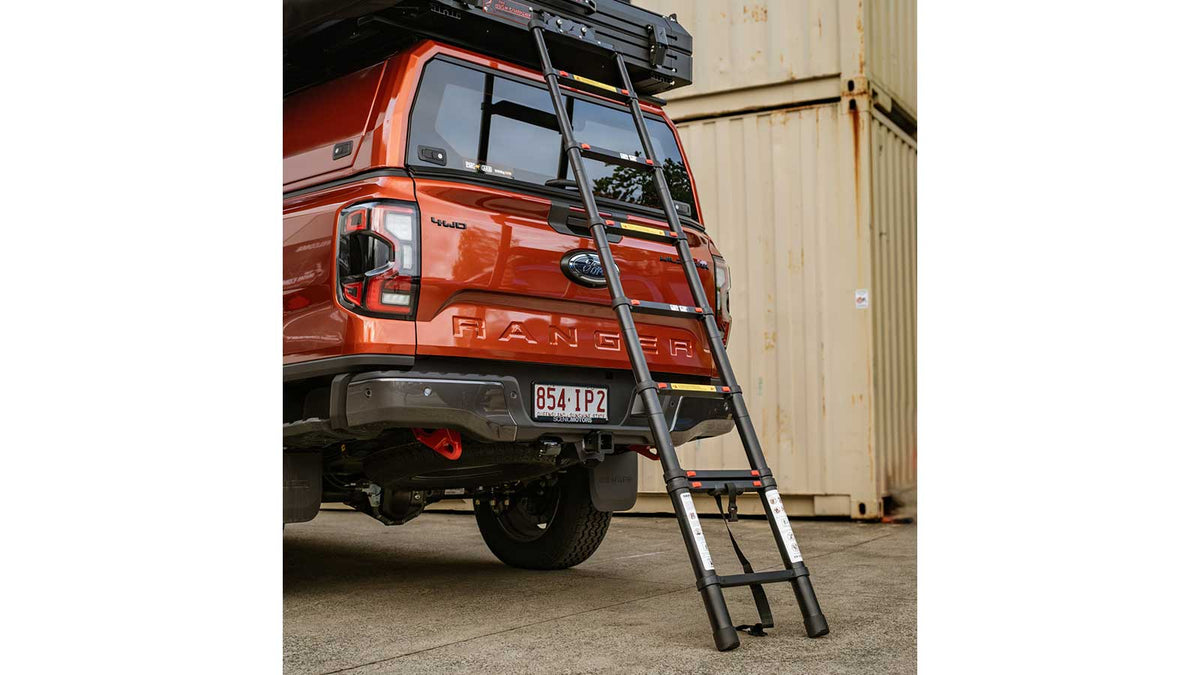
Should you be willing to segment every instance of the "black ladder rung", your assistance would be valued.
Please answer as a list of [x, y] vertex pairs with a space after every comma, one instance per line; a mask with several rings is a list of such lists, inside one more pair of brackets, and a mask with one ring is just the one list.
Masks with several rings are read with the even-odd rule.
[[605, 226], [607, 231], [615, 234], [653, 241], [669, 242], [673, 243], [678, 241], [679, 237], [672, 231], [665, 229], [641, 225], [621, 221], [605, 220]]
[[647, 171], [651, 171], [655, 168], [652, 160], [637, 156], [594, 146], [582, 142], [578, 147], [585, 158], [597, 160], [610, 165], [618, 165]]
[[630, 97], [628, 89], [621, 88], [602, 82], [574, 74], [564, 70], [560, 70], [556, 72], [560, 80], [571, 86], [581, 89], [610, 96], [625, 97]]
[[732, 388], [726, 385], [710, 385], [686, 383], [679, 383], [659, 382], [656, 389], [660, 394], [667, 393], [696, 397], [713, 398], [725, 398], [735, 393]]
[[699, 480], [709, 480], [713, 481], [729, 479], [743, 479], [748, 480], [755, 479], [759, 479], [761, 476], [759, 471], [752, 469], [724, 469], [720, 470], [686, 470], [686, 474], [689, 478], [693, 478]]
[[689, 306], [673, 304], [630, 299], [631, 310], [635, 312], [663, 316], [703, 319], [705, 315], [703, 308], [696, 306]]
[[727, 492], [730, 485], [737, 491], [744, 491], [760, 489], [763, 487], [762, 479], [758, 470], [686, 470], [685, 475], [691, 491], [701, 492], [715, 490], [722, 493]]
[[789, 581], [800, 576], [798, 570], [785, 570], [751, 573], [717, 577], [719, 585], [725, 588], [767, 583]]

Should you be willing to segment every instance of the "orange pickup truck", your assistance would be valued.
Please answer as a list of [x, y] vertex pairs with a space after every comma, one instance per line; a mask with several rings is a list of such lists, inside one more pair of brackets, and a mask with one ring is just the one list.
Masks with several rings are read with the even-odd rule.
[[[404, 523], [441, 498], [471, 498], [488, 547], [505, 563], [526, 568], [562, 568], [584, 561], [602, 541], [613, 511], [629, 509], [636, 497], [636, 456], [654, 442], [640, 403], [618, 324], [541, 72], [439, 41], [420, 38], [382, 61], [298, 90], [284, 98], [283, 307], [285, 522], [311, 520], [322, 502], [344, 502], [389, 524]], [[727, 339], [730, 325], [729, 274], [715, 244], [705, 231], [690, 169], [674, 126], [653, 98], [640, 104], [718, 324]], [[638, 327], [649, 368], [677, 383], [710, 383], [717, 372], [701, 324], [684, 318], [647, 316]], [[691, 304], [688, 282], [673, 243], [611, 235], [610, 246], [628, 294], [654, 302]], [[668, 227], [656, 189], [638, 173], [589, 159], [586, 166], [603, 217], [665, 233]], [[639, 137], [624, 103], [567, 83], [563, 90], [575, 135], [607, 148], [641, 150]], [[726, 400], [662, 396], [675, 443], [727, 433], [735, 426]]]

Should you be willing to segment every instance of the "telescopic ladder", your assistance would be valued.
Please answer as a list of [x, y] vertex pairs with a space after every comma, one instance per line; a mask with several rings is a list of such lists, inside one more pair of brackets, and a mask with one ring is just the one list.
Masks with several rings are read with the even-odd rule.
[[[544, 33], [582, 40], [593, 50], [606, 45], [585, 31], [561, 29], [579, 24], [539, 12], [529, 22], [566, 151], [605, 274], [605, 278], [636, 381], [635, 391], [644, 405], [670, 496], [719, 651], [734, 649], [741, 644], [736, 630], [730, 618], [722, 588], [751, 585], [761, 621], [747, 632], [757, 635], [773, 624], [762, 583], [789, 582], [801, 609], [809, 638], [828, 634], [828, 627], [817, 600], [770, 469], [766, 462], [741, 390], [736, 381], [715, 317], [699, 276], [661, 164], [650, 140], [639, 101], [621, 54], [611, 51], [622, 85], [618, 87], [556, 69], [551, 63]], [[716, 574], [692, 499], [692, 492], [713, 494], [724, 519], [720, 495], [728, 495], [734, 519], [736, 494], [746, 491], [758, 492], [785, 569], [755, 573], [734, 540], [734, 548], [746, 573], [726, 576]], [[679, 463], [658, 395], [663, 394], [725, 398], [732, 404], [734, 420], [750, 465], [748, 470], [684, 470]], [[716, 385], [656, 382], [651, 375], [635, 323], [636, 312], [681, 317], [702, 322], [720, 378]], [[693, 298], [684, 306], [626, 298], [607, 237], [610, 231], [621, 235], [674, 242]], [[587, 158], [650, 172], [669, 225], [669, 231], [644, 232], [601, 217], [583, 159]], [[561, 92], [559, 82], [626, 101], [645, 155], [641, 157], [577, 142]]]

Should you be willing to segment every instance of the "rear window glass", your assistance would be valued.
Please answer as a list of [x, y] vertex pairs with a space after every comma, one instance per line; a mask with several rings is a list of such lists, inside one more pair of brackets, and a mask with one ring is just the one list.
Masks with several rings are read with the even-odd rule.
[[494, 78], [491, 83], [491, 95], [485, 104], [482, 126], [487, 129], [487, 149], [479, 161], [504, 170], [512, 170], [516, 180], [541, 184], [558, 176], [561, 147], [560, 136], [548, 92], [503, 78]]
[[[413, 111], [407, 161], [410, 166], [442, 167], [506, 178], [541, 186], [555, 179], [573, 179], [565, 156], [548, 90], [436, 59], [426, 67]], [[567, 94], [567, 107], [577, 141], [629, 154], [644, 155], [630, 113]], [[584, 160], [596, 196], [652, 207], [661, 207], [651, 173], [618, 166], [610, 166], [595, 160]], [[673, 198], [695, 209], [694, 196], [684, 168], [681, 152], [669, 127], [660, 117], [645, 115], [653, 149], [663, 164]], [[445, 165], [420, 157], [419, 146], [445, 151]]]
[[[577, 140], [594, 144], [601, 147], [638, 156], [645, 155], [629, 111], [616, 109], [583, 100], [575, 100], [572, 114], [572, 126]], [[597, 160], [585, 159], [585, 168], [598, 196], [656, 207], [661, 207], [653, 181], [653, 173], [620, 166], [611, 166]], [[664, 165], [664, 170], [673, 199], [694, 206], [692, 193], [680, 151], [671, 130], [664, 121], [650, 116], [645, 116], [647, 128], [655, 154]]]
[[447, 156], [447, 165], [462, 167], [464, 160], [477, 157], [479, 152], [480, 127], [479, 118], [483, 102], [485, 77], [483, 73], [442, 62], [434, 61], [429, 64], [426, 70], [426, 76], [431, 82], [436, 81], [438, 86], [422, 87], [421, 97], [424, 113], [413, 115], [412, 137], [419, 139], [420, 144], [445, 149]]

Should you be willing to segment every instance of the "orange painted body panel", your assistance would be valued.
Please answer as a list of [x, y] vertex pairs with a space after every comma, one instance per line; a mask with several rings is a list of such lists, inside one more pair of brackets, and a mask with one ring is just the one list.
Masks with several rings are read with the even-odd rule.
[[[352, 174], [369, 166], [372, 159], [371, 147], [374, 135], [365, 144], [363, 140], [373, 119], [377, 119], [376, 108], [377, 99], [387, 66], [385, 62], [290, 96], [284, 102], [284, 189], [289, 190], [319, 181], [325, 181]], [[344, 142], [353, 143], [351, 154], [337, 159], [333, 158], [333, 146]]]
[[[566, 252], [596, 249], [590, 237], [558, 233], [547, 222], [551, 202], [543, 197], [444, 178], [377, 176], [284, 199], [284, 361], [289, 363], [336, 355], [373, 353], [463, 357], [626, 369], [629, 362], [606, 288], [587, 288], [566, 278], [559, 264]], [[540, 83], [538, 72], [427, 40], [377, 66], [294, 95], [285, 104], [285, 190], [293, 191], [371, 169], [403, 168], [410, 111], [424, 65], [440, 53]], [[335, 298], [335, 226], [338, 212], [347, 205], [372, 199], [415, 201], [420, 211], [421, 279], [416, 321], [359, 316], [340, 305]], [[627, 238], [611, 246], [627, 296], [647, 301], [692, 304], [681, 265], [674, 245]], [[639, 332], [652, 370], [712, 375], [713, 367], [700, 322], [638, 314]], [[711, 240], [699, 231], [688, 231], [693, 254], [709, 266], [699, 271], [711, 302], [714, 291]], [[356, 137], [353, 159], [332, 160], [332, 146]], [[353, 112], [326, 115], [338, 98], [358, 96]], [[466, 229], [440, 227], [433, 219], [466, 223]], [[665, 227], [662, 222], [634, 217], [628, 221]], [[646, 113], [662, 114], [661, 108], [643, 103]]]
[[370, 179], [285, 200], [284, 209], [283, 351], [285, 364], [323, 357], [368, 353], [413, 355], [416, 347], [414, 322], [369, 317], [356, 314], [339, 305], [334, 295], [335, 282], [333, 274], [335, 267], [334, 232], [337, 214], [345, 205], [369, 199], [386, 198], [411, 201], [414, 196], [411, 178], [390, 176]]
[[[445, 356], [476, 356], [484, 351], [492, 358], [611, 367], [629, 365], [607, 289], [583, 287], [564, 276], [559, 263], [568, 252], [596, 249], [591, 237], [563, 235], [547, 225], [550, 201], [491, 188], [442, 180], [416, 179], [417, 198], [422, 210], [422, 290], [417, 317], [418, 353]], [[661, 261], [662, 257], [677, 257], [674, 245], [627, 238], [611, 246], [627, 296], [645, 301], [691, 304], [682, 265]], [[678, 372], [709, 373], [712, 366], [699, 321], [639, 315], [639, 327], [651, 367]], [[693, 232], [697, 255], [707, 256], [707, 237]], [[466, 223], [466, 230], [440, 227], [431, 221], [435, 218]], [[701, 270], [701, 276], [712, 293], [712, 270]]]

